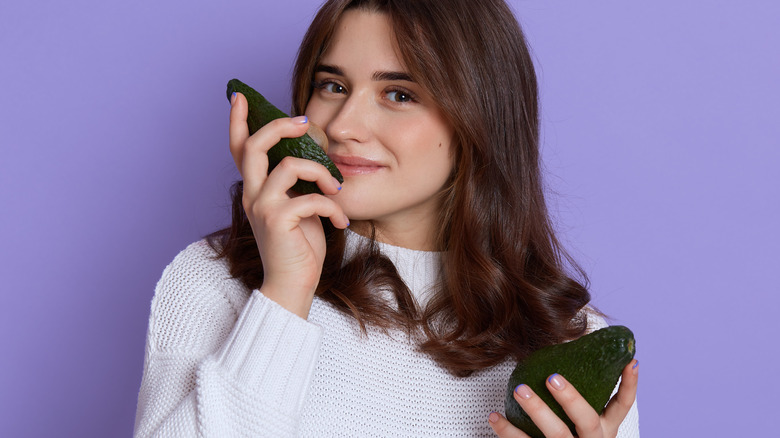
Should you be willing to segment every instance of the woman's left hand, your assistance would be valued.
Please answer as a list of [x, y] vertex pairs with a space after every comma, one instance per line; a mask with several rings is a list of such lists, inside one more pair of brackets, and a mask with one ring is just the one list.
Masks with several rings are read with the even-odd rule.
[[[613, 438], [617, 436], [618, 429], [636, 399], [638, 376], [637, 362], [635, 358], [624, 368], [620, 385], [618, 391], [610, 401], [600, 417], [596, 412], [571, 384], [561, 376], [556, 374], [547, 379], [546, 386], [575, 425], [578, 438]], [[573, 437], [568, 427], [527, 385], [521, 385], [515, 390], [514, 398], [547, 438]], [[489, 424], [500, 438], [528, 438], [529, 436], [515, 427], [500, 414], [494, 412], [489, 415]]]

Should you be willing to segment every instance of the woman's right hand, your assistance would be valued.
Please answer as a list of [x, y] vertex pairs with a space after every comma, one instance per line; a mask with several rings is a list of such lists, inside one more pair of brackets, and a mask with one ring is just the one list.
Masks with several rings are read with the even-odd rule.
[[303, 318], [307, 318], [320, 277], [326, 249], [324, 232], [319, 217], [327, 217], [336, 228], [346, 228], [349, 224], [340, 206], [330, 198], [319, 194], [296, 195], [289, 192], [298, 179], [316, 182], [324, 194], [332, 195], [337, 194], [341, 187], [324, 166], [313, 161], [287, 156], [269, 175], [267, 151], [282, 138], [295, 138], [305, 134], [309, 125], [305, 116], [275, 119], [250, 136], [247, 124], [248, 105], [245, 96], [235, 92], [231, 99], [229, 139], [231, 153], [243, 180], [243, 206], [251, 225], [263, 264], [264, 280], [260, 291], [270, 299]]

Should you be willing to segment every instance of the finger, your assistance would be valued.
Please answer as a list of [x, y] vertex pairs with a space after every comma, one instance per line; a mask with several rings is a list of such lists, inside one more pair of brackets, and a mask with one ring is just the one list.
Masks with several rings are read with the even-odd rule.
[[278, 235], [292, 230], [299, 226], [303, 219], [314, 216], [327, 217], [337, 228], [345, 228], [349, 225], [349, 221], [340, 206], [332, 200], [319, 194], [307, 194], [291, 199], [277, 202], [275, 208], [268, 208], [268, 204], [259, 202], [253, 205], [252, 212], [255, 217], [261, 217], [271, 234]]
[[341, 188], [341, 184], [332, 176], [327, 168], [321, 164], [311, 160], [289, 156], [284, 158], [268, 176], [263, 188], [263, 193], [268, 193], [283, 194], [286, 198], [286, 192], [300, 179], [307, 181], [315, 182], [324, 194], [333, 195], [339, 192]]
[[556, 373], [550, 376], [547, 380], [546, 384], [552, 395], [561, 406], [569, 418], [574, 424], [579, 437], [585, 438], [594, 436], [597, 437], [602, 437], [601, 420], [599, 415], [581, 394], [562, 376]]
[[568, 427], [549, 407], [527, 384], [519, 384], [514, 391], [514, 398], [546, 437], [570, 437], [572, 436]]
[[349, 220], [344, 213], [341, 207], [333, 200], [318, 194], [308, 194], [294, 198], [285, 204], [285, 207], [281, 211], [282, 214], [287, 214], [287, 217], [294, 217], [298, 219], [288, 222], [287, 228], [289, 230], [299, 225], [301, 219], [309, 217], [316, 216], [328, 218], [335, 227], [340, 228], [345, 228], [349, 226]]
[[621, 381], [617, 392], [612, 398], [606, 407], [603, 414], [605, 425], [616, 430], [625, 418], [635, 401], [637, 392], [638, 380], [638, 360], [634, 359], [625, 367], [621, 375]]
[[246, 121], [248, 112], [248, 107], [246, 99], [243, 94], [234, 92], [231, 98], [231, 104], [229, 130], [229, 147], [237, 168], [241, 173], [243, 158], [243, 146], [249, 136], [249, 129]]
[[268, 162], [267, 151], [283, 138], [296, 138], [302, 136], [308, 128], [308, 119], [305, 115], [293, 118], [281, 118], [271, 121], [248, 138], [244, 144], [243, 160], [241, 173], [244, 179], [244, 196], [252, 200], [256, 197], [267, 177], [268, 171]]
[[502, 415], [496, 412], [492, 412], [488, 417], [488, 421], [491, 427], [499, 438], [529, 438], [529, 436], [513, 425]]

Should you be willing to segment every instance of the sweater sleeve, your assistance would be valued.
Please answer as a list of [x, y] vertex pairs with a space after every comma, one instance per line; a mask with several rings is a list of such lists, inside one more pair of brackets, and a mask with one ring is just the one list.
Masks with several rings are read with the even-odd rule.
[[319, 353], [321, 329], [286, 310], [256, 291], [249, 294], [236, 280], [231, 279], [224, 262], [212, 259], [213, 252], [202, 240], [182, 251], [166, 269], [156, 288], [151, 308], [143, 373], [136, 414], [135, 437], [294, 436]]

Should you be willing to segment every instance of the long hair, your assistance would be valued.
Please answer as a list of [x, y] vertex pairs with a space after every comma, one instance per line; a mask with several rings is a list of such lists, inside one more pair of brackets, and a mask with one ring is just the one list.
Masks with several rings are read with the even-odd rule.
[[[397, 328], [424, 333], [418, 346], [454, 375], [464, 376], [499, 363], [511, 356], [519, 361], [538, 348], [581, 336], [587, 327], [581, 311], [590, 300], [586, 276], [560, 245], [548, 214], [540, 166], [537, 80], [526, 40], [510, 8], [501, 0], [332, 0], [323, 4], [302, 41], [293, 75], [293, 113], [302, 115], [311, 96], [314, 70], [327, 47], [343, 12], [355, 8], [384, 14], [390, 19], [401, 58], [412, 78], [429, 91], [454, 130], [455, 167], [450, 181], [443, 190], [437, 245], [442, 252], [442, 276], [436, 293], [424, 309], [420, 310], [390, 261], [373, 244], [344, 264], [344, 234], [323, 220], [329, 246], [316, 295], [356, 319], [364, 330], [369, 325], [385, 329]], [[230, 261], [232, 274], [251, 288], [258, 288], [263, 282], [257, 246], [241, 203], [241, 182], [233, 184], [233, 226], [209, 235], [211, 245]], [[390, 305], [374, 292], [378, 286], [395, 291], [396, 303]]]

